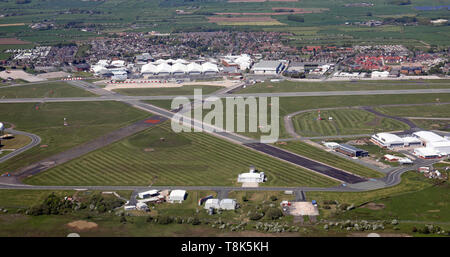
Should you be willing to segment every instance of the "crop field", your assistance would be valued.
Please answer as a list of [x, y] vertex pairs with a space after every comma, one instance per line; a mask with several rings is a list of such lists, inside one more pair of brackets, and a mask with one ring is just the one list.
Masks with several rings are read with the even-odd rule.
[[167, 88], [141, 88], [119, 89], [112, 90], [121, 94], [135, 96], [152, 96], [173, 95], [193, 95], [195, 89], [202, 89], [202, 94], [209, 94], [221, 89], [223, 87], [213, 86], [209, 86], [189, 85], [185, 85], [181, 87]]
[[244, 25], [251, 26], [266, 26], [279, 25], [283, 25], [283, 23], [281, 23], [275, 19], [274, 19], [269, 16], [259, 17], [261, 16], [255, 17], [229, 17], [211, 16], [213, 17], [208, 17], [208, 21], [212, 23], [215, 23], [219, 25], [236, 25], [240, 26]]
[[315, 160], [319, 160], [319, 161], [332, 166], [361, 176], [374, 178], [383, 176], [383, 174], [366, 167], [362, 165], [343, 158], [303, 142], [297, 141], [293, 141], [291, 142], [287, 142], [284, 144], [279, 144], [276, 146], [287, 150]]
[[235, 92], [233, 93], [261, 93], [284, 92], [305, 92], [328, 91], [347, 91], [370, 90], [387, 90], [406, 89], [445, 88], [450, 88], [450, 80], [443, 80], [417, 81], [413, 80], [409, 81], [397, 81], [382, 80], [378, 81], [366, 81], [344, 82], [296, 82], [290, 81], [258, 83]]
[[[414, 1], [409, 5], [398, 5], [385, 1], [375, 1], [373, 7], [344, 6], [350, 1], [302, 0], [283, 0], [271, 1], [257, 0], [183, 1], [179, 0], [167, 1], [160, 0], [150, 1], [127, 0], [103, 1], [80, 1], [63, 0], [59, 1], [33, 1], [21, 5], [13, 1], [3, 1], [1, 6], [16, 15], [3, 16], [0, 23], [7, 25], [0, 28], [0, 37], [16, 38], [37, 43], [50, 44], [95, 38], [98, 34], [90, 32], [84, 32], [75, 27], [63, 29], [65, 25], [75, 22], [82, 26], [98, 25], [102, 36], [109, 32], [131, 31], [148, 32], [154, 30], [164, 32], [189, 31], [206, 31], [223, 29], [242, 28], [255, 31], [274, 29], [283, 32], [291, 32], [300, 27], [321, 27], [316, 32], [316, 36], [298, 38], [289, 43], [296, 45], [315, 44], [341, 45], [351, 43], [401, 43], [424, 47], [424, 43], [448, 46], [449, 31], [429, 23], [429, 19], [444, 18], [448, 19], [448, 12], [444, 9], [428, 11], [418, 7], [442, 5], [442, 0]], [[416, 26], [386, 25], [378, 27], [363, 27], [355, 25], [342, 25], [346, 22], [361, 22], [373, 19], [382, 20], [387, 17], [404, 17], [402, 16], [414, 17], [422, 21]], [[234, 21], [210, 22], [209, 18], [214, 17], [216, 13], [257, 13], [266, 14], [273, 21]], [[58, 28], [42, 31], [29, 29], [28, 24], [45, 21], [49, 16]], [[300, 15], [305, 21], [299, 22], [287, 19], [289, 15]], [[25, 24], [25, 26], [8, 26], [11, 24]], [[177, 13], [177, 10], [184, 10], [182, 14]]]
[[[37, 146], [11, 159], [0, 164], [0, 170], [6, 172], [12, 172], [17, 169], [38, 161], [55, 154], [86, 142], [119, 128], [148, 117], [148, 113], [128, 106], [128, 105], [118, 102], [88, 102], [78, 103], [75, 102], [71, 103], [16, 103], [0, 104], [0, 121], [14, 124], [16, 130], [24, 131], [36, 134], [42, 138], [41, 146]], [[67, 118], [68, 126], [64, 126], [64, 118]]]
[[173, 133], [169, 123], [164, 123], [99, 150], [25, 180], [28, 184], [53, 185], [183, 185], [237, 186], [237, 175], [248, 170], [251, 164], [268, 175], [268, 181], [263, 186], [330, 186], [337, 185], [337, 182], [306, 170], [247, 149], [204, 133]]
[[[318, 120], [319, 111], [306, 112], [293, 117], [292, 119], [296, 132], [303, 136], [327, 136], [342, 135], [361, 134], [376, 133], [384, 131], [396, 131], [409, 129], [409, 126], [401, 122], [391, 119], [380, 117], [363, 110], [349, 109], [342, 109], [338, 110], [325, 110], [320, 112], [322, 120]], [[332, 121], [328, 119], [332, 117]]]
[[63, 82], [48, 82], [50, 83], [45, 83], [26, 85], [15, 87], [0, 88], [0, 98], [41, 98], [46, 97], [50, 98], [55, 97], [55, 98], [62, 97], [90, 97], [95, 95], [91, 93], [81, 89], [75, 87]]

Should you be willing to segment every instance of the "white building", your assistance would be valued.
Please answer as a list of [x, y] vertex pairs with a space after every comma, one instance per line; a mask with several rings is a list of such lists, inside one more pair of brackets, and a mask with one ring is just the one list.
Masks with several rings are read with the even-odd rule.
[[438, 152], [442, 155], [449, 155], [450, 153], [450, 140], [430, 131], [419, 131], [412, 134], [422, 141], [424, 145], [428, 148], [431, 148]]
[[145, 198], [154, 196], [158, 194], [158, 190], [148, 190], [150, 191], [146, 191], [139, 193], [138, 194], [139, 198], [143, 199]]
[[220, 202], [220, 209], [227, 210], [232, 210], [236, 209], [237, 204], [236, 201], [237, 200], [231, 199], [222, 199]]
[[422, 147], [424, 148], [418, 148], [414, 149], [414, 154], [420, 158], [425, 159], [431, 159], [438, 158], [442, 157], [440, 153], [434, 149], [432, 148], [426, 147]]
[[378, 145], [382, 147], [392, 148], [399, 147], [403, 147], [404, 145], [404, 141], [398, 136], [394, 134], [388, 133], [380, 133], [376, 134], [371, 137], [371, 141]]
[[281, 61], [270, 61], [264, 60], [257, 63], [253, 66], [251, 70], [256, 74], [267, 75], [275, 75], [279, 73], [283, 70], [284, 67]]
[[256, 172], [255, 168], [252, 166], [249, 171], [248, 173], [243, 173], [238, 175], [238, 182], [241, 183], [261, 183], [265, 181], [265, 176], [264, 172]]
[[371, 74], [371, 78], [387, 78], [389, 75], [389, 71], [373, 71]]
[[169, 196], [169, 200], [167, 200], [171, 203], [175, 203], [176, 202], [180, 203], [184, 201], [186, 196], [186, 191], [184, 190], [172, 190]]
[[147, 211], [149, 209], [147, 204], [142, 202], [138, 202], [136, 205], [136, 209], [141, 210]]
[[212, 74], [217, 73], [219, 72], [218, 67], [217, 65], [210, 62], [206, 62], [202, 64], [202, 73], [205, 74]]
[[212, 208], [216, 209], [220, 209], [220, 200], [218, 199], [208, 199], [205, 203], [205, 207], [203, 208], [207, 209]]
[[413, 135], [420, 139], [424, 144], [425, 145], [429, 144], [427, 143], [436, 142], [444, 141], [447, 140], [443, 137], [435, 133], [428, 131], [417, 131], [419, 132], [414, 132]]

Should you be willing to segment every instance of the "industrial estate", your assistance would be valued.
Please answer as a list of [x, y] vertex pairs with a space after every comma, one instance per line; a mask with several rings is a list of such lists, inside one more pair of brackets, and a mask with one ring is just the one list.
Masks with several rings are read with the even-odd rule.
[[[9, 1], [2, 1], [0, 16], [0, 236], [252, 236], [306, 236], [395, 237], [428, 236], [448, 237], [450, 233], [450, 116], [449, 5], [442, 5], [442, 1], [316, 1], [180, 1], [176, 0], [162, 1]], [[180, 114], [187, 118], [194, 131], [174, 131], [173, 126]], [[275, 123], [279, 129], [278, 137], [273, 143], [260, 140], [269, 134]], [[200, 109], [214, 109], [220, 112], [212, 120], [209, 114], [194, 115]], [[239, 129], [216, 129], [222, 118]], [[231, 114], [217, 108], [230, 100], [234, 101]], [[252, 120], [269, 122], [252, 130]], [[207, 99], [197, 99], [195, 93], [200, 90]], [[173, 104], [179, 98], [187, 99], [185, 104]]]

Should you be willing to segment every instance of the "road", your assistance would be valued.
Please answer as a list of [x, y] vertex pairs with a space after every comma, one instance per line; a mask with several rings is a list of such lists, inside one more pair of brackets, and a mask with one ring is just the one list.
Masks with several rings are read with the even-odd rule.
[[25, 151], [26, 151], [37, 145], [41, 142], [41, 138], [38, 136], [34, 134], [26, 132], [16, 130], [12, 129], [6, 129], [5, 131], [8, 133], [19, 135], [23, 135], [28, 136], [31, 140], [31, 142], [25, 146], [10, 153], [2, 157], [0, 157], [0, 163], [1, 163], [18, 155]]
[[[376, 90], [354, 91], [330, 91], [308, 92], [293, 92], [271, 93], [234, 94], [231, 95], [226, 93], [220, 94], [209, 94], [202, 96], [204, 97], [213, 96], [221, 98], [242, 96], [240, 97], [251, 97], [249, 96], [258, 97], [288, 97], [311, 96], [332, 96], [365, 95], [390, 95], [413, 94], [435, 94], [450, 93], [450, 89], [412, 89], [408, 90]], [[195, 97], [192, 95], [175, 95], [153, 96], [127, 96], [112, 92], [110, 92], [111, 94], [102, 93], [102, 95], [98, 97], [77, 97], [55, 98], [18, 98], [0, 99], [0, 103], [16, 103], [39, 102], [74, 102], [97, 101], [124, 101], [131, 100], [129, 101], [160, 100], [170, 100], [176, 97], [185, 97], [191, 99]], [[100, 89], [90, 89], [95, 91]], [[77, 85], [82, 88], [85, 86]], [[102, 89], [100, 90], [107, 91]]]

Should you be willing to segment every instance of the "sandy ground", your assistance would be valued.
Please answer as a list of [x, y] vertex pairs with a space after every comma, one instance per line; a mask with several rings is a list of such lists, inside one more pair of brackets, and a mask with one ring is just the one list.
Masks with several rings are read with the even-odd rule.
[[0, 78], [5, 79], [6, 79], [9, 77], [13, 79], [20, 79], [24, 80], [28, 82], [36, 82], [43, 81], [47, 80], [45, 78], [41, 78], [37, 76], [24, 72], [26, 71], [20, 70], [9, 70], [8, 72], [4, 71], [0, 72]]
[[289, 212], [290, 214], [295, 216], [306, 215], [310, 216], [319, 215], [319, 212], [317, 207], [313, 206], [314, 205], [310, 202], [292, 202], [292, 204], [290, 208], [289, 207]]
[[[227, 87], [231, 87], [241, 83], [241, 81], [237, 80], [224, 80], [220, 81], [208, 81], [194, 82], [176, 83], [172, 82], [164, 83], [126, 83], [110, 84], [106, 84], [106, 85], [105, 89], [110, 91], [114, 89], [133, 88], [170, 88], [181, 87], [187, 85], [203, 85], [212, 86]], [[106, 81], [102, 81], [101, 83], [106, 83]]]
[[73, 228], [79, 230], [85, 230], [97, 228], [98, 226], [97, 224], [93, 222], [89, 222], [81, 220], [77, 220], [79, 221], [74, 221], [67, 224], [70, 228]]
[[244, 182], [243, 184], [242, 182], [242, 187], [259, 187], [259, 183], [255, 182]]
[[65, 72], [59, 71], [57, 72], [51, 72], [39, 74], [38, 73], [37, 77], [44, 79], [61, 78], [66, 77], [71, 74]]
[[373, 203], [375, 202], [371, 202], [366, 204], [365, 204], [360, 207], [361, 208], [366, 208], [372, 210], [380, 210], [385, 208], [385, 205], [380, 203], [381, 204]]

